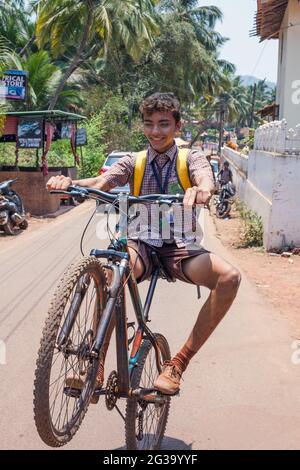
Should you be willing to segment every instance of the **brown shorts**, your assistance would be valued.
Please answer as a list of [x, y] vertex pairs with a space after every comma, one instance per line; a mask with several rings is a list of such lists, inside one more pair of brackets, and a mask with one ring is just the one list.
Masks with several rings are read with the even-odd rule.
[[165, 244], [161, 247], [153, 247], [141, 241], [137, 241], [128, 239], [128, 247], [132, 248], [138, 252], [141, 261], [144, 267], [144, 271], [142, 277], [136, 281], [141, 282], [149, 278], [153, 271], [153, 265], [151, 257], [151, 252], [155, 250], [163, 266], [167, 273], [173, 278], [192, 284], [194, 283], [186, 277], [182, 268], [182, 261], [205, 253], [209, 253], [210, 252], [202, 247], [190, 249], [186, 247], [178, 248], [176, 244]]

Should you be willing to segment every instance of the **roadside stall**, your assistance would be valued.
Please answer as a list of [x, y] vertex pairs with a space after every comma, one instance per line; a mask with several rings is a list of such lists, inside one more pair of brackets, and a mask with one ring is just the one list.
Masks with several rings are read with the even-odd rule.
[[[15, 161], [13, 166], [0, 165], [0, 181], [18, 178], [17, 188], [23, 199], [26, 210], [35, 215], [42, 215], [55, 212], [59, 207], [61, 198], [57, 196], [50, 196], [46, 189], [46, 183], [51, 176], [61, 174], [75, 178], [82, 158], [82, 146], [87, 144], [86, 129], [77, 127], [79, 123], [83, 122], [86, 118], [80, 115], [57, 110], [43, 110], [41, 111], [8, 112], [0, 115], [5, 116], [4, 128], [0, 136], [0, 144], [15, 143]], [[47, 157], [53, 142], [65, 139], [70, 142], [70, 151], [74, 159], [74, 166], [49, 167]], [[30, 149], [32, 157], [32, 166], [19, 166], [20, 153], [26, 149]]]

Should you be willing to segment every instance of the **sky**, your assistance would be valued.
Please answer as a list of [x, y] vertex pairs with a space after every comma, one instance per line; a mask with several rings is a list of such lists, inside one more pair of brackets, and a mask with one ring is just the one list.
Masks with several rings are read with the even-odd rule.
[[257, 8], [257, 0], [199, 0], [199, 6], [214, 5], [220, 8], [223, 13], [223, 23], [218, 22], [215, 29], [230, 40], [220, 49], [220, 57], [234, 63], [237, 69], [237, 75], [252, 75], [260, 79], [266, 79], [276, 83], [277, 77], [277, 62], [278, 40], [266, 40], [259, 44], [259, 37], [249, 37], [249, 31], [253, 29], [254, 18]]

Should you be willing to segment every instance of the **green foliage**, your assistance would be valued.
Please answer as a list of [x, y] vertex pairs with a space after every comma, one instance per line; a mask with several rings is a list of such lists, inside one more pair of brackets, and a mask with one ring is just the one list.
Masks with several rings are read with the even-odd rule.
[[103, 114], [99, 113], [92, 116], [85, 126], [87, 130], [88, 145], [83, 147], [83, 159], [82, 164], [80, 168], [79, 175], [81, 178], [86, 177], [90, 177], [98, 175], [99, 170], [103, 164], [106, 154], [106, 146], [104, 143], [104, 137]]
[[15, 144], [7, 143], [0, 143], [0, 166], [5, 165], [14, 165], [15, 159]]
[[261, 218], [254, 210], [250, 210], [243, 202], [239, 201], [235, 204], [237, 209], [243, 222], [243, 228], [240, 236], [242, 247], [258, 247], [263, 246], [263, 236], [264, 232], [263, 227], [263, 223]]
[[[4, 36], [5, 44], [0, 43], [0, 67], [29, 70], [28, 103], [8, 103], [10, 110], [31, 109], [44, 109], [55, 105], [59, 109], [73, 111], [90, 117], [88, 124], [89, 145], [83, 148], [84, 162], [82, 173], [87, 175], [96, 174], [105, 154], [113, 150], [137, 151], [145, 147], [147, 142], [143, 135], [138, 109], [140, 101], [147, 95], [156, 91], [173, 91], [181, 100], [184, 119], [190, 123], [195, 119], [213, 126], [219, 120], [220, 96], [224, 99], [225, 119], [230, 126], [238, 128], [248, 126], [251, 114], [253, 87], [244, 87], [240, 77], [236, 77], [234, 65], [219, 58], [219, 49], [227, 40], [215, 30], [216, 22], [222, 20], [222, 13], [216, 6], [203, 6], [196, 0], [96, 0], [92, 2], [75, 2], [71, 0], [33, 0], [29, 2], [6, 0], [0, 2], [0, 35]], [[73, 162], [68, 142], [53, 143], [49, 156], [49, 164], [56, 166]], [[258, 124], [257, 110], [274, 98], [263, 80], [257, 84], [254, 112], [254, 127]], [[25, 160], [35, 161], [35, 152], [28, 152]], [[188, 124], [193, 136], [198, 134], [199, 128]], [[15, 159], [10, 149], [4, 158]], [[23, 150], [19, 158], [23, 162]]]
[[143, 134], [142, 125], [141, 127], [140, 119], [135, 119], [132, 124], [131, 129], [129, 129], [128, 122], [129, 117], [128, 114], [128, 104], [119, 96], [114, 96], [108, 99], [100, 115], [102, 116], [103, 136], [107, 147], [107, 151], [110, 152], [114, 150], [125, 151], [135, 151], [140, 150], [146, 146], [146, 140]]

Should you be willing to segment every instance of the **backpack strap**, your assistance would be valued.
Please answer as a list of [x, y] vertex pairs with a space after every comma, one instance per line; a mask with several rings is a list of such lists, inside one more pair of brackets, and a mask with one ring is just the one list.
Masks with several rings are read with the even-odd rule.
[[[190, 181], [187, 160], [190, 149], [179, 149], [176, 162], [176, 169], [178, 178], [181, 185], [184, 191], [192, 186]], [[147, 156], [147, 150], [136, 153], [136, 158], [134, 170], [134, 184], [133, 195], [137, 197], [139, 196], [141, 188], [146, 166]]]
[[192, 186], [191, 183], [189, 176], [187, 160], [190, 149], [182, 148], [183, 149], [179, 149], [176, 164], [176, 168], [178, 177], [181, 185], [184, 190], [185, 191]]
[[143, 150], [143, 151], [137, 153], [136, 155], [136, 159], [134, 169], [134, 184], [133, 195], [137, 197], [139, 196], [145, 171], [147, 158], [147, 150]]

